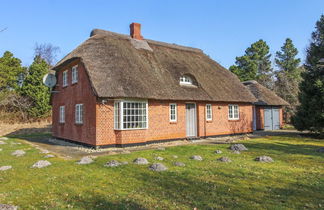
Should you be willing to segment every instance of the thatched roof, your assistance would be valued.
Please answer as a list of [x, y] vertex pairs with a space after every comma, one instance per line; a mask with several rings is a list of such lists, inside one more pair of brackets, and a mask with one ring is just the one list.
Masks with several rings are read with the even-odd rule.
[[[199, 49], [187, 47], [150, 40], [135, 40], [126, 35], [96, 29], [91, 32], [91, 37], [60, 61], [53, 69], [58, 70], [73, 59], [79, 58], [85, 66], [95, 93], [99, 97], [116, 98], [120, 97], [168, 100], [192, 100], [215, 101], [248, 102], [256, 102], [255, 97], [244, 87], [236, 76], [226, 69], [211, 59]], [[181, 75], [192, 75], [197, 83], [197, 87], [187, 86], [183, 86], [179, 84], [179, 79]]]
[[251, 92], [257, 99], [258, 101], [254, 104], [259, 105], [270, 105], [274, 106], [285, 105], [289, 105], [289, 103], [284, 100], [280, 97], [278, 96], [272, 91], [258, 83], [257, 81], [252, 80], [250, 81], [246, 81], [242, 83], [251, 91]]

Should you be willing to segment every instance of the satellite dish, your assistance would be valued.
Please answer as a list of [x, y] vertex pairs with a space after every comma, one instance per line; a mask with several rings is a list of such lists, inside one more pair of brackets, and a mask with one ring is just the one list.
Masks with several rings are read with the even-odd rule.
[[46, 74], [43, 78], [43, 84], [46, 86], [51, 88], [55, 86], [57, 81], [55, 75], [53, 74]]

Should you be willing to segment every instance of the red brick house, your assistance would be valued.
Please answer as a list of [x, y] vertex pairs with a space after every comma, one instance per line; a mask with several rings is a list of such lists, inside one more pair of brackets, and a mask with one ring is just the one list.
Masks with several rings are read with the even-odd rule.
[[272, 91], [253, 80], [244, 82], [243, 83], [257, 99], [257, 102], [254, 103], [254, 110], [253, 114], [254, 130], [277, 130], [283, 127], [283, 106], [290, 105], [285, 100], [278, 96]]
[[188, 138], [195, 138], [243, 133], [249, 133], [253, 131], [253, 120], [252, 116], [253, 104], [256, 99], [235, 75], [211, 59], [199, 49], [187, 47], [145, 39], [141, 36], [140, 24], [134, 23], [130, 25], [131, 31], [130, 36], [97, 29], [93, 30], [90, 37], [83, 43], [65, 57], [52, 69], [56, 71], [57, 82], [51, 99], [53, 107], [53, 136], [59, 138], [93, 146], [115, 146], [132, 145]]

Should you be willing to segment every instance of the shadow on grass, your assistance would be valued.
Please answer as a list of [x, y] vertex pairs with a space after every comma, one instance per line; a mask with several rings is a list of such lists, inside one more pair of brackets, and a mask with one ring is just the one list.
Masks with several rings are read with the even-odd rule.
[[148, 209], [133, 201], [122, 199], [124, 200], [119, 200], [115, 202], [109, 200], [101, 195], [96, 194], [91, 196], [94, 199], [82, 199], [82, 200], [78, 197], [72, 197], [68, 203], [73, 203], [73, 208], [80, 209], [96, 209], [100, 210], [113, 209], [134, 209], [143, 210]]
[[323, 156], [324, 154], [316, 151], [317, 150], [322, 147], [321, 146], [317, 146], [305, 144], [292, 144], [276, 142], [266, 143], [257, 142], [259, 143], [248, 142], [250, 143], [247, 143], [248, 148], [251, 149], [256, 150], [260, 152], [265, 152], [269, 154], [270, 150], [277, 153], [292, 154], [312, 155], [319, 156]]
[[17, 138], [25, 140], [32, 142], [44, 143], [45, 144], [54, 145], [54, 144], [49, 142], [48, 139], [53, 136], [52, 135], [49, 129], [51, 127], [49, 126], [45, 127], [47, 128], [26, 128], [20, 129], [11, 133], [5, 136], [12, 138]]

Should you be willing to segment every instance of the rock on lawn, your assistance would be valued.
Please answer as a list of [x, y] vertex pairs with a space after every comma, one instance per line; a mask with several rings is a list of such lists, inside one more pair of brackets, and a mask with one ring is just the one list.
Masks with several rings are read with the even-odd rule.
[[272, 158], [268, 156], [259, 156], [261, 157], [257, 157], [255, 160], [255, 161], [264, 162], [274, 162]]
[[143, 158], [139, 157], [141, 158], [137, 158], [132, 162], [139, 165], [144, 165], [149, 163], [147, 159]]
[[168, 168], [161, 163], [156, 163], [152, 164], [149, 168], [150, 170], [160, 172], [160, 171], [164, 171], [168, 169]]
[[162, 161], [165, 160], [163, 159], [165, 158], [159, 156], [154, 158], [157, 160]]
[[110, 161], [109, 161], [103, 166], [108, 167], [116, 167], [121, 165], [123, 164], [116, 160], [112, 160]]
[[174, 164], [175, 166], [184, 167], [186, 165], [184, 163], [180, 162], [175, 162]]
[[7, 204], [0, 204], [0, 210], [17, 210], [18, 208], [19, 207]]
[[242, 144], [234, 144], [230, 146], [230, 149], [234, 151], [242, 151], [249, 150]]
[[227, 157], [222, 157], [218, 159], [218, 161], [225, 162], [232, 162], [230, 161], [232, 160]]
[[81, 164], [81, 165], [85, 164], [89, 164], [93, 162], [93, 159], [91, 157], [87, 156], [83, 157], [77, 162], [77, 164]]
[[[0, 171], [4, 171], [8, 170], [12, 168], [12, 166], [2, 166], [1, 168], [0, 166]], [[1, 206], [0, 209], [1, 210]]]
[[26, 152], [22, 150], [17, 150], [13, 152], [10, 154], [17, 157], [23, 156], [27, 153]]
[[10, 139], [6, 137], [0, 137], [0, 140], [4, 140], [3, 141]]
[[193, 155], [195, 156], [191, 156], [190, 159], [195, 160], [201, 161], [204, 159], [202, 157], [198, 155]]
[[217, 150], [213, 153], [220, 154], [223, 152], [221, 150]]
[[39, 160], [41, 161], [38, 161], [34, 164], [33, 164], [31, 168], [43, 168], [51, 165], [52, 164], [48, 161], [44, 160]]
[[50, 154], [46, 155], [45, 154], [44, 158], [51, 158], [56, 157], [54, 155]]

